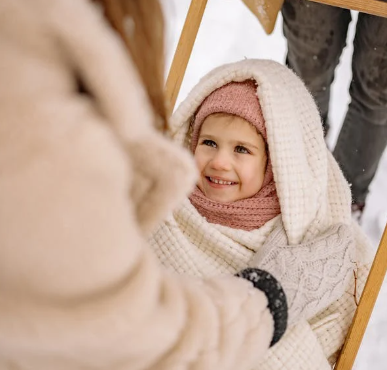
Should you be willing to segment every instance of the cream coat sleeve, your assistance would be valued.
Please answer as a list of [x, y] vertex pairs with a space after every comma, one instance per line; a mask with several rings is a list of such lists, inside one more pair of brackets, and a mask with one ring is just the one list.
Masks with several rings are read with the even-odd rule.
[[[182, 177], [193, 165], [185, 153], [173, 147], [151, 129], [151, 118], [137, 77], [118, 40], [87, 1], [47, 0], [4, 0], [0, 7], [0, 167], [0, 369], [131, 369], [249, 369], [266, 352], [273, 335], [273, 319], [268, 309], [266, 296], [243, 279], [228, 277], [200, 282], [170, 275], [162, 270], [145, 243], [145, 234], [164, 212], [183, 197], [194, 180], [193, 171]], [[88, 94], [78, 92], [79, 81], [87, 88]]]

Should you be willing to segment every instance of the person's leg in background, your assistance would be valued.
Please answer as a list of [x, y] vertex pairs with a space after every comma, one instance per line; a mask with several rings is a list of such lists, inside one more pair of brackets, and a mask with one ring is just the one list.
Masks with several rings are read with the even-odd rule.
[[284, 33], [287, 40], [288, 50], [286, 64], [303, 80], [315, 99], [321, 113], [325, 134], [328, 129], [328, 115], [331, 84], [334, 78], [335, 69], [339, 62], [340, 56], [345, 45], [348, 27], [351, 17], [349, 10], [334, 7], [303, 0], [285, 0], [282, 10]]
[[353, 210], [363, 211], [370, 184], [374, 177], [380, 160], [387, 143], [387, 19], [366, 14], [359, 14], [354, 43], [354, 52], [352, 62], [352, 70], [353, 76], [350, 88], [351, 101], [334, 150], [334, 155], [341, 167], [349, 183], [352, 184]]

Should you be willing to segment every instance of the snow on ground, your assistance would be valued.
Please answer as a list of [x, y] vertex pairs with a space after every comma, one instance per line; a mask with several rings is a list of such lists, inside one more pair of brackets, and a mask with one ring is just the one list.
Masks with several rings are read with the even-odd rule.
[[[282, 33], [282, 20], [279, 16], [273, 35], [267, 36], [256, 19], [243, 4], [241, 0], [212, 0], [208, 3], [199, 33], [190, 60], [177, 103], [182, 100], [197, 82], [199, 78], [213, 68], [224, 63], [235, 61], [245, 58], [257, 58], [272, 59], [282, 63], [285, 61], [286, 43]], [[383, 307], [387, 306], [387, 281], [385, 280], [355, 363], [355, 370], [385, 370], [387, 366], [387, 316]], [[362, 227], [367, 234], [376, 250], [385, 225], [387, 220], [387, 151], [386, 151], [371, 187], [363, 220]], [[337, 70], [331, 98], [331, 119], [332, 127], [328, 141], [329, 147], [333, 146], [340, 128], [349, 101], [348, 88], [351, 78], [350, 64], [352, 52], [352, 42], [357, 14], [353, 12], [353, 19], [348, 34], [347, 47], [344, 51], [340, 64]], [[168, 71], [189, 6], [190, 0], [163, 0], [167, 23], [167, 71]]]

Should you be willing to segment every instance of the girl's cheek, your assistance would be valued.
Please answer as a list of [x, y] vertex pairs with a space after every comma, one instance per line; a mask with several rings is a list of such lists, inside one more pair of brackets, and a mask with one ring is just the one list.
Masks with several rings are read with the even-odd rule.
[[202, 155], [195, 155], [194, 159], [196, 163], [197, 169], [198, 167], [199, 172], [202, 172], [205, 166], [206, 162], [205, 157]]

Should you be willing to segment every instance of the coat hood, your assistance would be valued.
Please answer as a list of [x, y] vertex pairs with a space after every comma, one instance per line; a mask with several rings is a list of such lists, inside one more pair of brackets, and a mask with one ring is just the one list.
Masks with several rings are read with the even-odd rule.
[[274, 61], [250, 59], [224, 65], [213, 70], [203, 77], [177, 109], [171, 120], [171, 129], [174, 140], [189, 148], [190, 132], [190, 124], [198, 107], [211, 92], [232, 81], [255, 80], [258, 84], [257, 93], [262, 109], [267, 131], [267, 141], [273, 168], [274, 177], [280, 202], [283, 223], [290, 244], [308, 240], [334, 223], [351, 223], [350, 207], [351, 201], [350, 189], [341, 171], [325, 143], [320, 116], [314, 100], [301, 80], [288, 68]]

